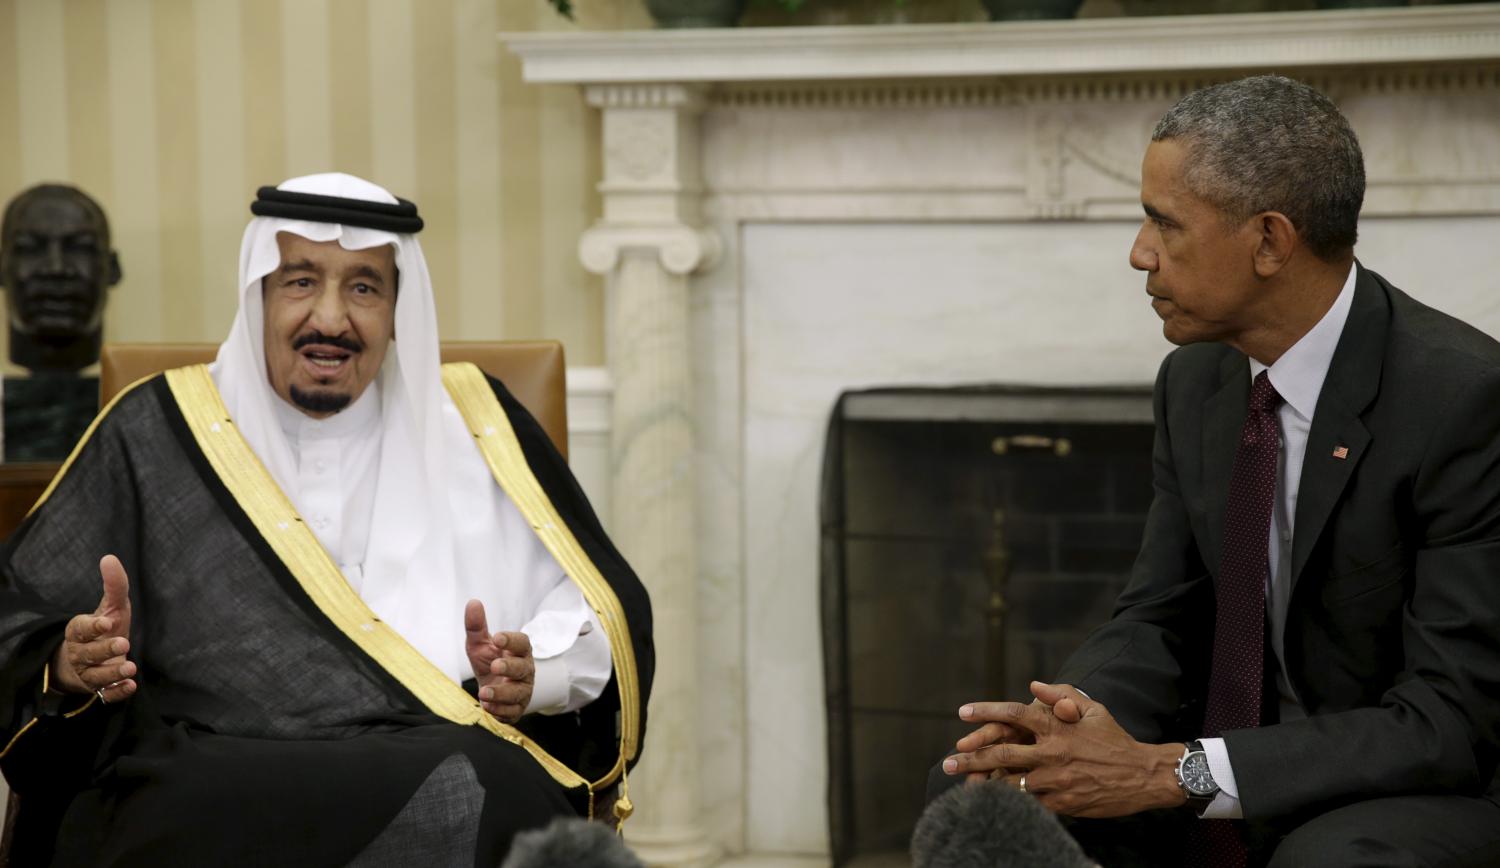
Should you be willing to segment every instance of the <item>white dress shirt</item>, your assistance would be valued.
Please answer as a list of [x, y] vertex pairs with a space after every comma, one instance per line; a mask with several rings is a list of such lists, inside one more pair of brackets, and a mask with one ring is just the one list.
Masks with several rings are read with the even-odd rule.
[[[1353, 297], [1357, 268], [1352, 266], [1337, 299], [1323, 317], [1270, 367], [1250, 359], [1251, 380], [1263, 370], [1283, 400], [1277, 412], [1280, 434], [1277, 485], [1269, 536], [1268, 573], [1266, 580], [1267, 610], [1272, 648], [1278, 667], [1275, 682], [1278, 689], [1281, 721], [1301, 719], [1306, 716], [1287, 677], [1282, 646], [1283, 633], [1289, 605], [1293, 530], [1305, 451], [1317, 401], [1348, 316]], [[1243, 817], [1231, 760], [1223, 738], [1201, 739], [1215, 781], [1222, 789], [1203, 814], [1204, 818], [1235, 819]]]
[[[314, 419], [282, 400], [273, 401], [278, 419], [298, 466], [294, 505], [352, 586], [378, 614], [391, 601], [375, 600], [365, 594], [363, 565], [370, 534], [379, 473], [382, 436], [380, 389], [368, 387], [353, 405], [325, 419]], [[542, 592], [540, 607], [520, 627], [503, 626], [526, 633], [532, 641], [536, 672], [532, 696], [526, 711], [555, 714], [576, 709], [598, 697], [613, 671], [607, 636], [576, 585], [564, 574], [529, 527], [506, 533], [506, 539], [536, 549], [509, 561], [532, 565], [531, 575], [496, 576], [497, 581], [535, 583]], [[500, 628], [498, 613], [486, 609], [492, 631]], [[460, 633], [450, 640], [461, 647], [466, 638]], [[508, 521], [513, 511], [501, 514]]]

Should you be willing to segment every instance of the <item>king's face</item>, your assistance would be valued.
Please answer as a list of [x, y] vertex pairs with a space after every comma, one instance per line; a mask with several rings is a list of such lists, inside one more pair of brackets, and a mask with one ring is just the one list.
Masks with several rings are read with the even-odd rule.
[[98, 330], [102, 321], [106, 288], [118, 280], [118, 266], [109, 250], [107, 226], [74, 195], [43, 195], [30, 197], [14, 214], [1, 258], [4, 268], [0, 284], [11, 288], [8, 297], [12, 325], [19, 331], [46, 339], [74, 337]]
[[277, 235], [281, 265], [262, 280], [266, 366], [269, 382], [278, 395], [313, 418], [325, 418], [349, 406], [375, 380], [394, 334], [394, 319], [398, 277], [391, 245], [347, 251], [337, 241], [317, 242], [283, 231]]

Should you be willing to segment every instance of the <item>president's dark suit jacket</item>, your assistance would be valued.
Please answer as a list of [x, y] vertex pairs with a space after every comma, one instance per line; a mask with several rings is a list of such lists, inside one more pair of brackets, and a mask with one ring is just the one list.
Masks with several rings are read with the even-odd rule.
[[[1290, 604], [1284, 633], [1286, 669], [1308, 719], [1224, 733], [1246, 820], [1303, 817], [1351, 801], [1386, 795], [1438, 792], [1497, 796], [1492, 786], [1500, 741], [1500, 345], [1475, 329], [1415, 301], [1373, 273], [1359, 267], [1351, 309], [1315, 410], [1295, 513]], [[1140, 554], [1112, 620], [1091, 635], [1058, 676], [1104, 703], [1135, 738], [1154, 743], [1198, 737], [1212, 646], [1214, 597], [1228, 485], [1249, 396], [1248, 358], [1222, 344], [1197, 344], [1176, 349], [1162, 364], [1155, 390], [1154, 497]]]

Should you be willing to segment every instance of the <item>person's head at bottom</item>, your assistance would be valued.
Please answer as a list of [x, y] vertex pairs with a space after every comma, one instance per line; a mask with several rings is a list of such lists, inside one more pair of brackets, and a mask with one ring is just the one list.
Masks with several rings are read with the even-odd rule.
[[545, 827], [517, 834], [501, 868], [644, 868], [643, 864], [625, 845], [617, 832], [600, 823], [574, 818], [558, 818]]
[[914, 831], [911, 847], [913, 868], [1087, 868], [1094, 865], [1057, 819], [1035, 799], [996, 779], [954, 787], [928, 805]]

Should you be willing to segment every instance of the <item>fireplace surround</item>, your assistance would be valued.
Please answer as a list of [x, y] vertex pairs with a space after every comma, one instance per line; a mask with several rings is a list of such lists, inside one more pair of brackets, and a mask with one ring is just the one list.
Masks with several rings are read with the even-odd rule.
[[579, 242], [582, 263], [607, 277], [608, 360], [612, 380], [610, 530], [654, 594], [660, 662], [645, 756], [630, 784], [639, 811], [626, 836], [654, 864], [708, 864], [728, 853], [829, 860], [829, 763], [819, 616], [819, 470], [828, 415], [841, 392], [868, 387], [1006, 382], [1050, 386], [1149, 386], [1168, 345], [1125, 256], [1139, 220], [1138, 164], [1153, 123], [1178, 96], [1204, 83], [1272, 69], [1305, 78], [1329, 93], [1347, 113], [1364, 146], [1369, 184], [1357, 253], [1362, 261], [1420, 299], [1499, 335], [1500, 328], [1500, 4], [998, 24], [504, 35], [530, 82], [579, 87], [602, 114], [603, 214]]
[[1153, 435], [1150, 392], [1140, 389], [980, 387], [858, 390], [841, 395], [831, 415], [823, 458], [820, 500], [822, 641], [828, 727], [830, 848], [835, 866], [858, 857], [903, 853], [923, 804], [928, 768], [969, 728], [956, 719], [957, 706], [978, 699], [1027, 696], [1028, 681], [1054, 673], [1088, 632], [1108, 618], [1134, 560], [1152, 493], [1150, 458]]

